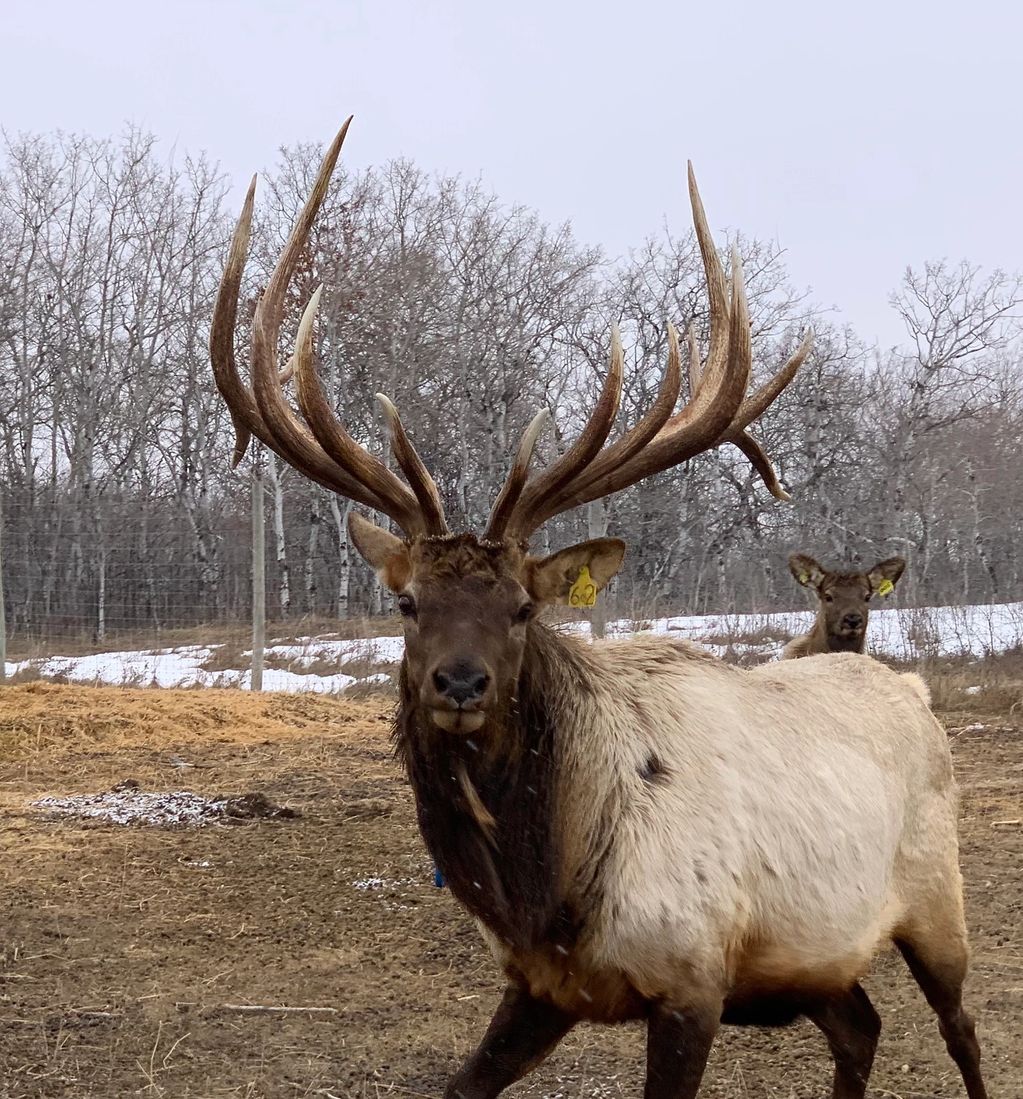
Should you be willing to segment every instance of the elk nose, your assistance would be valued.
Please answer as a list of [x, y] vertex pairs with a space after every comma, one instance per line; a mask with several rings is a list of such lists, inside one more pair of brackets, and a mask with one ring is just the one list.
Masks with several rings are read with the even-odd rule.
[[844, 616], [842, 623], [843, 627], [850, 630], [859, 629], [863, 624], [863, 616], [857, 613], [852, 613]]
[[438, 693], [462, 707], [469, 703], [478, 702], [483, 696], [491, 679], [482, 667], [464, 662], [459, 662], [442, 669], [434, 670], [433, 681]]

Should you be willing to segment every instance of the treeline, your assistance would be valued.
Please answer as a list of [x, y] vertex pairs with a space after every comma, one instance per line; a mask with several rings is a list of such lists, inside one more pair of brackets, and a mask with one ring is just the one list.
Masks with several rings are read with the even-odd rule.
[[[157, 155], [153, 137], [134, 130], [116, 141], [36, 134], [7, 139], [0, 165], [0, 420], [4, 571], [9, 633], [35, 636], [233, 620], [249, 613], [250, 462], [230, 470], [231, 426], [211, 376], [206, 345], [212, 306], [235, 213], [216, 167], [201, 157], [168, 164]], [[742, 237], [758, 374], [777, 369], [810, 324], [818, 336], [803, 374], [756, 427], [795, 503], [775, 503], [731, 446], [548, 525], [536, 544], [555, 547], [606, 530], [624, 535], [631, 548], [610, 612], [641, 616], [669, 610], [762, 609], [799, 602], [783, 561], [797, 546], [837, 565], [900, 553], [911, 559], [903, 599], [957, 603], [1023, 598], [1023, 490], [1018, 473], [1023, 414], [1018, 278], [942, 261], [908, 272], [891, 299], [907, 330], [904, 347], [882, 350], [834, 324], [791, 285], [775, 246]], [[573, 235], [460, 179], [431, 176], [404, 160], [362, 173], [338, 173], [296, 280], [287, 341], [314, 286], [325, 285], [317, 345], [323, 378], [352, 434], [380, 453], [385, 445], [372, 393], [390, 393], [440, 486], [452, 525], [480, 529], [523, 427], [540, 406], [550, 407], [556, 424], [539, 446], [542, 461], [573, 438], [604, 377], [612, 321], [621, 325], [628, 366], [622, 422], [631, 422], [652, 399], [666, 356], [665, 321], [694, 322], [706, 346], [706, 304], [698, 252], [689, 231], [641, 242], [628, 260], [612, 263]], [[271, 613], [278, 618], [379, 611], [384, 597], [348, 549], [343, 526], [348, 506], [264, 454], [256, 455], [265, 481]], [[258, 215], [243, 312], [246, 321], [314, 176], [320, 150], [301, 145], [282, 150], [277, 167], [260, 182]]]

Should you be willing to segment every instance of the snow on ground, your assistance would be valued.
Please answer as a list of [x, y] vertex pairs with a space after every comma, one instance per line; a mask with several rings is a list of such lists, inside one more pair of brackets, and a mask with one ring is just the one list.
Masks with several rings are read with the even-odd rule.
[[[247, 794], [236, 797], [212, 797], [184, 790], [150, 792], [142, 790], [134, 780], [125, 780], [108, 791], [90, 794], [81, 793], [64, 796], [45, 796], [29, 802], [29, 807], [52, 817], [67, 817], [77, 819], [92, 819], [120, 825], [136, 824], [169, 827], [181, 825], [200, 827], [210, 824], [257, 818], [290, 819], [299, 815], [297, 811], [274, 804], [262, 794]], [[200, 868], [210, 864], [199, 863]]]
[[[908, 660], [937, 655], [970, 655], [979, 657], [1023, 646], [1023, 603], [969, 606], [871, 610], [868, 628], [868, 650], [877, 654]], [[165, 687], [219, 686], [248, 687], [251, 674], [246, 670], [210, 670], [205, 667], [216, 655], [218, 647], [194, 645], [175, 648], [100, 653], [84, 656], [56, 656], [6, 664], [8, 677], [30, 667], [45, 677], [61, 676], [72, 682]], [[381, 666], [399, 663], [404, 646], [401, 637], [380, 637], [350, 640], [306, 637], [266, 648], [267, 664], [288, 663], [291, 669], [265, 667], [263, 675], [263, 690], [340, 693], [355, 684], [387, 681]], [[647, 632], [672, 635], [703, 644], [717, 654], [766, 659], [776, 657], [787, 639], [810, 628], [813, 617], [811, 611], [775, 613], [669, 617], [645, 622], [624, 619], [608, 624], [608, 635], [618, 637]], [[348, 667], [358, 664], [366, 674], [319, 673], [323, 667]], [[564, 628], [576, 633], [587, 633], [587, 623], [574, 623]]]
[[[189, 687], [249, 687], [251, 678], [250, 670], [209, 670], [204, 666], [214, 658], [219, 647], [194, 645], [174, 648], [106, 652], [82, 656], [55, 656], [6, 664], [8, 676], [28, 667], [45, 677], [62, 677], [73, 682], [130, 686]], [[386, 682], [388, 675], [378, 672], [358, 677], [340, 672], [324, 675], [301, 671], [303, 666], [330, 664], [340, 667], [354, 661], [364, 662], [366, 667], [400, 662], [404, 642], [398, 636], [346, 641], [301, 638], [288, 645], [268, 646], [265, 651], [265, 662], [289, 661], [298, 671], [264, 666], [263, 689], [269, 691], [340, 693], [356, 683]]]
[[101, 820], [116, 824], [175, 825], [203, 826], [223, 819], [225, 803], [224, 799], [212, 799], [187, 791], [175, 791], [151, 793], [134, 790], [114, 790], [105, 793], [42, 797], [30, 803], [31, 807], [53, 816]]
[[[1023, 646], [1023, 602], [955, 607], [895, 608], [871, 609], [868, 623], [868, 651], [879, 655], [908, 660], [937, 656], [971, 655], [977, 658]], [[723, 656], [728, 650], [738, 655], [758, 655], [767, 658], [778, 654], [788, 638], [810, 630], [814, 617], [811, 611], [776, 613], [670, 617], [645, 624], [649, 632], [672, 633], [704, 645]], [[619, 622], [611, 625], [616, 635], [635, 632], [633, 625]]]

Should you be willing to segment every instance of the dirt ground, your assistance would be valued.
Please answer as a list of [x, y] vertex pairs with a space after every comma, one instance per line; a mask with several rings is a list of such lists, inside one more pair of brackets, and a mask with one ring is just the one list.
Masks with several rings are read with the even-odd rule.
[[[498, 972], [449, 893], [432, 885], [431, 864], [416, 833], [409, 790], [389, 756], [388, 700], [345, 701], [207, 691], [132, 691], [61, 687], [38, 683], [0, 689], [0, 1097], [339, 1097], [357, 1099], [440, 1097], [447, 1077], [484, 1028], [502, 987]], [[977, 1016], [992, 1099], [1023, 1097], [1023, 734], [1017, 718], [958, 715], [949, 729], [963, 792], [961, 843], [975, 958], [968, 998]], [[866, 983], [885, 1024], [870, 1093], [872, 1099], [950, 1099], [963, 1093], [930, 1014], [900, 961], [884, 955]], [[48, 819], [28, 805], [39, 796], [106, 790], [127, 778], [149, 791], [189, 790], [221, 796], [257, 792], [300, 813], [294, 820], [243, 820], [197, 828], [160, 828]], [[818, 1099], [829, 1092], [830, 1066], [822, 1040], [811, 1026], [772, 1031], [723, 1029], [701, 1094], [716, 1099]], [[643, 1037], [639, 1028], [581, 1027], [545, 1066], [508, 1095], [556, 1099], [617, 1099], [641, 1094]], [[239, 1010], [247, 1005], [318, 1009], [278, 1013]]]

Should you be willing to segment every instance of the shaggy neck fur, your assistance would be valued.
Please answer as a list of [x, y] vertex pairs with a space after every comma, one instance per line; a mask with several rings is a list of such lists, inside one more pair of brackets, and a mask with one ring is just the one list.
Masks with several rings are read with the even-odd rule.
[[564, 858], [558, 842], [560, 802], [557, 779], [563, 754], [559, 738], [557, 699], [586, 695], [585, 665], [575, 644], [539, 623], [530, 626], [516, 692], [478, 734], [465, 737], [440, 731], [420, 707], [403, 663], [395, 731], [396, 753], [407, 771], [416, 799], [419, 826], [427, 846], [457, 900], [511, 947], [528, 950], [540, 944], [569, 943], [578, 931], [579, 915], [565, 903]]

